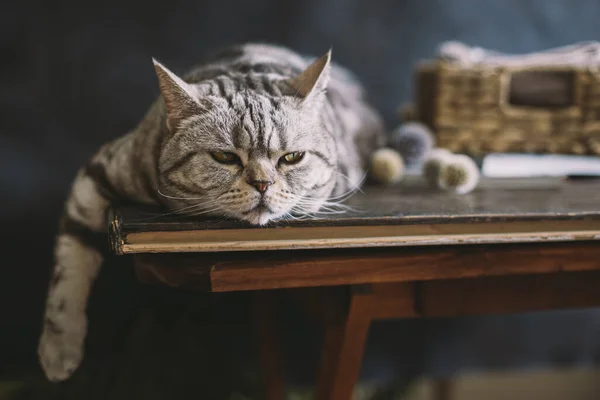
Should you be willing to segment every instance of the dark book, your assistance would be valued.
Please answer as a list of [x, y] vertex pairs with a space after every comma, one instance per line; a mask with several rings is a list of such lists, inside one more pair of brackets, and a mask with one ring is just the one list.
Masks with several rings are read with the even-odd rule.
[[432, 189], [420, 178], [410, 177], [400, 184], [393, 186], [367, 186], [343, 203], [351, 208], [344, 213], [321, 215], [302, 219], [273, 222], [264, 227], [256, 227], [239, 221], [220, 218], [203, 218], [172, 214], [156, 208], [126, 206], [112, 208], [109, 218], [109, 232], [112, 249], [118, 254], [135, 253], [197, 252], [369, 247], [467, 244], [551, 241], [600, 240], [600, 180], [591, 179], [575, 180], [552, 178], [518, 179], [484, 178], [476, 190], [466, 195], [457, 195]]

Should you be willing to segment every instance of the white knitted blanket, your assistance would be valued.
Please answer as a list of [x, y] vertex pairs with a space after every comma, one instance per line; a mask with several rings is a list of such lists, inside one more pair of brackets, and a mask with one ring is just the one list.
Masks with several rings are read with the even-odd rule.
[[554, 48], [542, 51], [523, 54], [509, 54], [467, 45], [456, 41], [448, 41], [441, 44], [438, 50], [438, 58], [451, 62], [459, 64], [464, 67], [486, 66], [491, 67], [513, 67], [568, 66], [600, 70], [600, 42], [593, 41], [576, 43], [568, 46]]

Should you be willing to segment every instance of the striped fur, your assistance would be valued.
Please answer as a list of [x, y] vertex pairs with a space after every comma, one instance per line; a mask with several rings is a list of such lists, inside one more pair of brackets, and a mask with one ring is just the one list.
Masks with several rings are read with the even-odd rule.
[[[330, 63], [330, 52], [316, 60], [302, 56], [284, 48], [259, 44], [249, 44], [231, 48], [217, 54], [181, 79], [155, 61], [161, 95], [135, 130], [105, 145], [77, 175], [66, 204], [55, 249], [55, 264], [38, 352], [43, 369], [50, 380], [59, 381], [68, 378], [81, 362], [87, 323], [85, 311], [91, 287], [103, 261], [101, 249], [105, 235], [105, 213], [111, 203], [128, 202], [165, 205], [176, 212], [234, 217], [259, 226], [279, 218], [295, 218], [336, 207], [336, 199], [357, 188], [364, 176], [370, 154], [384, 144], [383, 127], [379, 115], [366, 104], [361, 87], [348, 71]], [[240, 159], [233, 163], [219, 163], [213, 154], [218, 151], [233, 153]], [[282, 157], [293, 152], [303, 155], [298, 163], [288, 164]]]

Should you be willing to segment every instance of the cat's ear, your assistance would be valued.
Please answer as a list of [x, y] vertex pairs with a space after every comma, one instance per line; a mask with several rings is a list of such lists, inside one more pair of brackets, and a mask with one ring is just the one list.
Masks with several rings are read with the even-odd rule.
[[167, 111], [167, 127], [172, 131], [176, 130], [182, 121], [194, 115], [201, 113], [204, 109], [198, 99], [198, 93], [195, 87], [185, 82], [180, 78], [156, 60], [153, 58], [153, 62], [158, 79], [161, 94], [163, 98]]
[[330, 70], [331, 48], [327, 53], [317, 59], [310, 65], [297, 77], [286, 81], [296, 96], [304, 101], [315, 96], [317, 94], [325, 91], [330, 77]]

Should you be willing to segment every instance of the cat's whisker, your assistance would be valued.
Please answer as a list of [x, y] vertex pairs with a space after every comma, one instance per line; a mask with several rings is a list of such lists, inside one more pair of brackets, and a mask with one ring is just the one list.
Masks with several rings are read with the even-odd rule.
[[314, 213], [319, 214], [327, 214], [331, 215], [336, 214], [344, 214], [348, 211], [346, 210], [337, 210], [333, 209], [323, 208], [324, 209], [320, 209]]
[[220, 208], [222, 207], [216, 207], [211, 209], [205, 210], [200, 211], [202, 212], [195, 212], [190, 214], [190, 215], [195, 216], [199, 216], [210, 213], [223, 210]]
[[312, 208], [317, 207], [320, 209], [327, 209], [333, 207], [338, 207], [344, 209], [345, 206], [335, 203], [326, 202], [319, 200], [309, 198], [305, 196], [296, 196], [292, 195], [291, 197], [295, 200], [296, 205], [305, 208], [310, 207]]
[[[362, 176], [357, 184], [344, 193], [340, 194], [339, 195], [330, 197], [328, 200], [335, 200], [342, 199], [342, 202], [346, 200], [357, 192], [364, 193], [362, 190], [362, 186], [367, 177], [368, 173], [366, 171]], [[349, 180], [349, 178], [340, 172], [336, 171], [334, 172], [345, 178]]]
[[205, 209], [210, 207], [214, 207], [216, 205], [211, 202], [207, 203], [208, 202], [202, 202], [204, 203], [199, 203], [176, 209], [169, 213], [167, 214], [177, 214], [183, 216], [189, 215], [192, 212], [194, 212], [199, 209]]
[[292, 214], [292, 211], [288, 212], [288, 214], [297, 220], [301, 221], [313, 218], [315, 217], [313, 214], [307, 211], [299, 210], [296, 211], [302, 214], [298, 215], [296, 215]]
[[291, 196], [294, 198], [295, 197], [296, 202], [298, 203], [302, 203], [306, 205], [319, 206], [326, 206], [345, 207], [349, 207], [346, 205], [342, 204], [342, 201], [334, 201], [314, 199], [307, 196]]
[[213, 107], [217, 107], [215, 103], [211, 100], [207, 97], [209, 96], [204, 96], [203, 99], [205, 101], [212, 105]]
[[200, 200], [206, 198], [204, 197], [178, 197], [165, 194], [160, 191], [160, 189], [157, 189], [157, 192], [159, 195], [168, 199], [179, 200]]
[[292, 220], [297, 221], [301, 219], [293, 215], [289, 212], [285, 212], [280, 219], [283, 220]]
[[211, 206], [213, 202], [203, 203], [194, 204], [179, 208], [170, 210], [165, 212], [157, 213], [147, 217], [143, 218], [138, 218], [134, 221], [142, 222], [173, 215], [184, 216], [191, 210], [192, 210], [204, 207]]
[[362, 191], [360, 187], [360, 185], [356, 186], [357, 187], [352, 188], [345, 192], [336, 196], [328, 197], [328, 201], [341, 199], [345, 200], [353, 195], [358, 191]]
[[319, 206], [318, 214], [321, 210], [335, 212], [340, 214], [351, 211], [352, 212], [359, 212], [358, 210], [351, 206], [344, 204], [336, 202], [325, 202], [313, 201], [299, 200], [298, 204], [306, 207], [309, 206]]
[[190, 215], [200, 210], [201, 211], [208, 209], [216, 208], [213, 206], [215, 205], [209, 206], [205, 204], [198, 204], [198, 205], [181, 210], [178, 213], [183, 216]]
[[307, 207], [301, 204], [296, 204], [291, 210], [302, 214], [302, 216], [306, 216], [312, 218], [317, 218], [315, 215], [315, 214], [316, 213], [305, 208]]
[[358, 183], [354, 184], [350, 177], [349, 177], [338, 170], [337, 169], [333, 171], [333, 172], [344, 179], [351, 184], [354, 185], [354, 189], [351, 190], [360, 191], [358, 192], [364, 193], [361, 187], [365, 180], [367, 176], [367, 175], [366, 171], [359, 180]]

